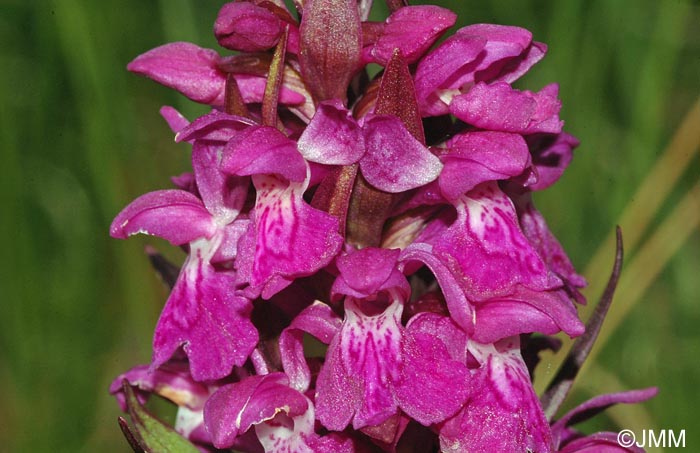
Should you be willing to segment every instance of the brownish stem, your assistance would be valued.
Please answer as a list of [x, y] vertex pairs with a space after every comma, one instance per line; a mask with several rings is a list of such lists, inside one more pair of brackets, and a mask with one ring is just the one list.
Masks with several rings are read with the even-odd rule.
[[270, 65], [268, 77], [263, 98], [262, 109], [262, 116], [263, 124], [269, 126], [278, 126], [278, 118], [277, 109], [280, 91], [284, 75], [284, 63], [286, 52], [289, 25], [286, 25], [284, 32], [280, 38], [276, 48]]

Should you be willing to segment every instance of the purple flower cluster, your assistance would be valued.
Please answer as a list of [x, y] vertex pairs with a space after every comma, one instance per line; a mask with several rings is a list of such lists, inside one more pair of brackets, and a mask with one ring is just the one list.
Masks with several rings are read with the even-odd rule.
[[[127, 67], [212, 108], [211, 112], [190, 122], [169, 106], [160, 111], [180, 141], [192, 144], [192, 172], [172, 178], [176, 188], [141, 195], [116, 217], [109, 232], [118, 239], [141, 233], [162, 237], [188, 253], [155, 329], [152, 362], [121, 375], [110, 389], [126, 405], [121, 383], [125, 378], [142, 399], [154, 392], [179, 405], [176, 430], [204, 450], [227, 449], [248, 452], [368, 452], [372, 451], [515, 452], [585, 451], [617, 445], [607, 433], [582, 438], [568, 427], [579, 411], [648, 398], [653, 391], [603, 396], [550, 425], [533, 388], [525, 347], [559, 331], [573, 337], [585, 332], [573, 302], [584, 302], [578, 290], [585, 285], [531, 200], [531, 193], [553, 185], [569, 163], [578, 140], [562, 131], [556, 84], [535, 92], [517, 90], [510, 85], [545, 55], [546, 47], [520, 27], [481, 24], [464, 27], [435, 47], [434, 43], [457, 20], [453, 12], [436, 6], [395, 6], [383, 23], [367, 21], [371, 0], [308, 0], [297, 2], [300, 21], [279, 1], [230, 2], [221, 8], [213, 29], [220, 46], [237, 52], [228, 56], [184, 42], [167, 44], [137, 57]], [[369, 63], [383, 67], [375, 78], [367, 76]]]

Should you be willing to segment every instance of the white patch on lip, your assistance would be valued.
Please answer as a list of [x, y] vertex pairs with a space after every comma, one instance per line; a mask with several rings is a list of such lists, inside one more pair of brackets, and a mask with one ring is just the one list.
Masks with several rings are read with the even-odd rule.
[[446, 104], [449, 105], [454, 97], [463, 93], [458, 89], [446, 89], [444, 90], [437, 90], [437, 94], [440, 100]]

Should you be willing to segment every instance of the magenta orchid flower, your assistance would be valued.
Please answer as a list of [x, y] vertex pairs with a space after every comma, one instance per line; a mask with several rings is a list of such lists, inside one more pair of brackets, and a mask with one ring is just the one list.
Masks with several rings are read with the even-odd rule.
[[[190, 360], [193, 377], [197, 380], [209, 380], [222, 378], [229, 374], [234, 365], [242, 365], [257, 343], [258, 335], [249, 318], [252, 308], [250, 301], [233, 293], [234, 272], [215, 268], [216, 260], [236, 243], [250, 221], [237, 218], [245, 199], [246, 181], [227, 178], [210, 162], [217, 157], [208, 146], [195, 144], [193, 152], [193, 164], [198, 191], [202, 198], [183, 190], [163, 190], [143, 195], [128, 206], [115, 218], [110, 230], [113, 237], [123, 238], [139, 233], [160, 236], [176, 245], [188, 245], [189, 253], [157, 325], [154, 337], [154, 353], [152, 367], [156, 368], [166, 362], [181, 346]], [[231, 251], [222, 258], [232, 260]], [[217, 347], [210, 347], [209, 342], [214, 339]]]
[[[368, 21], [372, 0], [295, 0], [293, 12], [281, 0], [225, 2], [215, 20], [214, 35], [223, 53], [184, 42], [167, 44], [140, 55], [127, 68], [212, 108], [191, 123], [170, 106], [160, 111], [179, 141], [190, 144], [192, 168], [172, 178], [175, 189], [158, 190], [139, 197], [117, 215], [109, 232], [122, 239], [138, 233], [162, 237], [187, 253], [180, 269], [148, 247], [149, 259], [172, 289], [154, 331], [152, 362], [119, 375], [110, 390], [132, 417], [132, 426], [122, 419], [120, 424], [135, 451], [157, 451], [161, 437], [178, 451], [301, 452], [552, 452], [617, 451], [609, 431], [586, 436], [570, 427], [581, 418], [617, 402], [640, 402], [654, 395], [656, 389], [601, 395], [555, 421], [555, 416], [595, 338], [611, 302], [623, 255], [620, 241], [611, 283], [586, 327], [579, 318], [576, 304], [585, 302], [579, 291], [586, 283], [533, 203], [533, 193], [554, 185], [571, 162], [578, 140], [564, 131], [556, 83], [532, 92], [511, 85], [544, 57], [546, 46], [520, 27], [485, 24], [466, 26], [436, 45], [457, 18], [446, 8], [388, 0], [391, 13], [385, 21]], [[531, 383], [541, 349], [558, 349], [555, 333], [578, 337], [562, 370], [539, 398]], [[142, 405], [151, 393], [178, 405], [174, 431], [146, 415]], [[368, 64], [384, 67], [371, 79]]]
[[412, 135], [398, 118], [388, 115], [372, 115], [360, 122], [356, 121], [348, 110], [336, 101], [328, 101], [320, 105], [316, 114], [302, 134], [298, 142], [299, 150], [307, 161], [328, 165], [350, 165], [358, 162], [362, 173], [369, 183], [378, 189], [392, 193], [403, 192], [426, 184], [436, 179], [442, 168], [439, 159], [417, 140]]

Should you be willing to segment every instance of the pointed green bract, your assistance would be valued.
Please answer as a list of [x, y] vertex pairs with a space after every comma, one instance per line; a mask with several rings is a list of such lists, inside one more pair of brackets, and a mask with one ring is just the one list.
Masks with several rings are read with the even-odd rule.
[[[139, 453], [134, 446], [133, 439], [137, 442], [145, 452], [170, 453], [198, 453], [199, 451], [194, 445], [180, 435], [172, 428], [166, 425], [153, 416], [140, 404], [128, 382], [124, 381], [123, 386], [129, 413], [132, 421], [132, 427], [130, 431], [133, 437], [126, 436], [135, 452]], [[124, 424], [121, 424], [124, 431]]]

